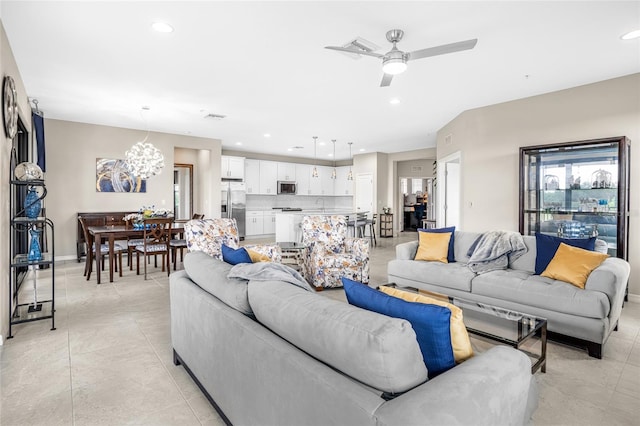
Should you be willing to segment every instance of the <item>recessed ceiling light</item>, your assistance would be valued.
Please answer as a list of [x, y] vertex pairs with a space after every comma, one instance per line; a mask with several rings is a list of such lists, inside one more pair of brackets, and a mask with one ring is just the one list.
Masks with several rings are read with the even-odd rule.
[[397, 98], [393, 98], [389, 100], [390, 104], [391, 104], [395, 105], [400, 103], [400, 100]]
[[324, 142], [319, 142], [319, 145], [322, 146], [326, 145], [326, 143]]
[[263, 136], [266, 138], [270, 138], [272, 136], [268, 133], [265, 133]]
[[170, 25], [166, 23], [162, 22], [153, 22], [152, 27], [155, 31], [165, 33], [170, 33], [174, 31], [174, 28]]
[[333, 157], [333, 155], [334, 154], [330, 153], [329, 152], [328, 157]]
[[640, 28], [639, 30], [635, 30], [625, 34], [621, 36], [621, 39], [625, 40], [629, 40], [633, 39], [640, 38]]
[[365, 148], [360, 148], [359, 150], [360, 152], [364, 152], [365, 150]]
[[292, 152], [293, 150], [293, 148], [288, 148], [287, 151]]
[[236, 142], [235, 145], [240, 146], [242, 145], [242, 142]]

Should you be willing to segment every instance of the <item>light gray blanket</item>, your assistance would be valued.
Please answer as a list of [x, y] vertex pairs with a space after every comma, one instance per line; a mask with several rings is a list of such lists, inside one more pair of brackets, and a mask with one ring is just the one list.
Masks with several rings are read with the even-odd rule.
[[290, 267], [280, 263], [268, 262], [259, 262], [255, 263], [241, 263], [233, 266], [226, 277], [231, 278], [238, 278], [256, 281], [270, 281], [275, 280], [290, 283], [309, 291], [315, 291], [315, 289], [304, 279], [300, 273]]
[[527, 252], [527, 248], [521, 234], [516, 232], [502, 231], [491, 231], [482, 234], [470, 247], [467, 254], [470, 258], [468, 264], [469, 269], [473, 272], [480, 274], [500, 269], [507, 269], [509, 261], [513, 261]]

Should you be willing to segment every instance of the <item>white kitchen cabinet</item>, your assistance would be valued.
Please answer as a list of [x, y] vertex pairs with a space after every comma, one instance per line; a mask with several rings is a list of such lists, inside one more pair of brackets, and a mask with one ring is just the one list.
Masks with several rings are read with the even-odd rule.
[[277, 180], [282, 181], [296, 181], [296, 163], [290, 163], [278, 162], [277, 165]]
[[272, 210], [268, 211], [263, 211], [263, 234], [275, 234], [276, 230], [276, 213]]
[[305, 164], [295, 164], [296, 170], [297, 191], [297, 195], [311, 195], [310, 184], [312, 166]]
[[343, 166], [337, 168], [337, 177], [334, 183], [334, 196], [353, 196], [353, 180], [348, 180], [347, 178], [350, 170], [350, 166]]
[[246, 214], [246, 236], [260, 235], [264, 234], [264, 215], [262, 211], [247, 211]]
[[330, 178], [334, 167], [322, 166], [318, 166], [319, 177], [320, 183], [320, 193], [314, 195], [330, 196], [334, 195], [334, 179]]
[[270, 161], [264, 161], [260, 160], [260, 189], [259, 193], [265, 195], [277, 195], [277, 176], [278, 172], [277, 169], [278, 163]]
[[247, 159], [245, 162], [245, 178], [246, 194], [258, 194], [260, 190], [260, 161], [258, 160]]
[[245, 161], [244, 157], [225, 156], [221, 156], [221, 179], [244, 179], [244, 173]]

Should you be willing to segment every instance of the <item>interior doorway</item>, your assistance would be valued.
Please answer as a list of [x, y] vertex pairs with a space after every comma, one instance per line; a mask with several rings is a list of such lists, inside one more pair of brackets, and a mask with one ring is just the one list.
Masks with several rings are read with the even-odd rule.
[[399, 198], [398, 203], [402, 208], [402, 214], [399, 218], [400, 222], [400, 229], [403, 231], [414, 231], [431, 223], [435, 224], [436, 211], [435, 206], [435, 179], [431, 177], [400, 177], [398, 190]]
[[446, 227], [453, 226], [460, 227], [461, 219], [461, 178], [462, 168], [461, 153], [457, 152], [439, 160], [437, 174], [439, 184], [437, 192], [438, 196], [438, 200], [443, 200], [438, 204], [437, 227]]
[[177, 220], [188, 220], [192, 218], [193, 214], [193, 164], [188, 164], [174, 163], [174, 218]]

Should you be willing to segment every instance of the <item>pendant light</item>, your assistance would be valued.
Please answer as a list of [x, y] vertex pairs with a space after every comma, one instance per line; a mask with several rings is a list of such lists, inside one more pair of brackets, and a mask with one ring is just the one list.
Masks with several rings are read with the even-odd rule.
[[334, 139], [332, 140], [333, 146], [333, 161], [334, 165], [333, 170], [331, 175], [331, 179], [336, 179], [337, 177], [336, 163], [335, 156], [335, 148], [336, 140]]
[[349, 146], [349, 156], [351, 160], [351, 163], [349, 172], [347, 178], [347, 180], [353, 180], [352, 163], [353, 165], [352, 150], [352, 146], [353, 142], [349, 142], [348, 144]]
[[[317, 136], [315, 136], [313, 137], [314, 141], [314, 163], [317, 162]], [[312, 176], [313, 178], [317, 178], [319, 177], [317, 168], [315, 164], [314, 165], [312, 172]]]

